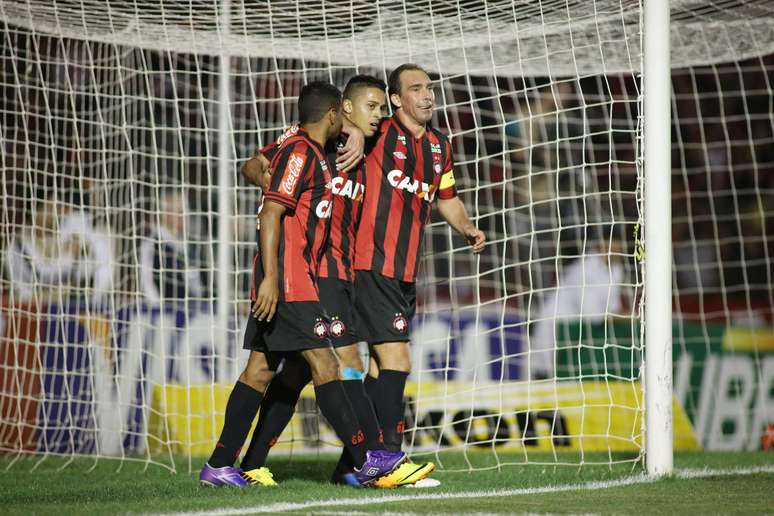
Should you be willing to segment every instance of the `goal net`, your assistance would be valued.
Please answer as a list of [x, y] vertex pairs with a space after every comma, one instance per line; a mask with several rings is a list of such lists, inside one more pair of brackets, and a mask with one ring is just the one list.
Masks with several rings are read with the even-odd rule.
[[[0, 361], [0, 451], [11, 456], [93, 456], [152, 463], [176, 470], [198, 469], [218, 437], [226, 398], [246, 359], [240, 339], [249, 312], [247, 287], [260, 191], [239, 177], [241, 163], [295, 120], [297, 95], [306, 81], [327, 80], [341, 86], [356, 72], [384, 77], [399, 64], [413, 61], [428, 69], [438, 86], [434, 124], [451, 137], [459, 195], [490, 242], [479, 258], [436, 215], [426, 231], [412, 337], [413, 371], [406, 393], [406, 450], [444, 465], [444, 450], [455, 450], [466, 458], [447, 469], [497, 467], [506, 464], [606, 464], [641, 461], [644, 451], [644, 403], [641, 325], [643, 283], [642, 136], [642, 7], [640, 1], [413, 1], [105, 0], [1, 0], [0, 143], [2, 162]], [[774, 423], [774, 354], [771, 227], [774, 222], [774, 11], [766, 1], [711, 2], [672, 1], [672, 136], [675, 449], [759, 449], [764, 431]], [[297, 415], [275, 448], [275, 453], [313, 453], [336, 450], [334, 433], [318, 415], [312, 392], [300, 399]]]

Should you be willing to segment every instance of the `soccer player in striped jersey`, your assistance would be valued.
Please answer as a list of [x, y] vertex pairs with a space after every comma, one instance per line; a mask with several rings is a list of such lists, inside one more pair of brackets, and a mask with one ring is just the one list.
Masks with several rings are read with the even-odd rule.
[[[354, 256], [354, 241], [364, 190], [364, 163], [350, 171], [340, 170], [332, 182], [334, 198], [331, 214], [331, 227], [329, 245], [318, 270], [318, 282], [321, 300], [331, 317], [330, 333], [333, 344], [341, 361], [343, 383], [365, 433], [366, 441], [371, 447], [379, 445], [380, 429], [371, 404], [364, 391], [363, 382], [365, 371], [357, 344], [358, 339], [353, 331], [354, 317], [352, 282], [354, 278], [352, 267]], [[274, 481], [264, 465], [268, 452], [290, 420], [301, 391], [309, 379], [308, 373], [301, 369], [302, 364], [288, 362], [269, 387], [253, 438], [242, 463], [242, 469], [256, 477], [254, 484], [271, 485]], [[374, 77], [359, 75], [350, 79], [345, 87], [343, 105], [344, 118], [367, 136], [366, 151], [373, 142], [386, 102], [384, 82]], [[433, 463], [415, 464], [406, 462], [387, 477], [378, 481], [382, 487], [395, 487], [412, 484], [426, 477], [434, 468]], [[333, 476], [333, 482], [355, 484], [351, 461], [345, 452]], [[260, 153], [266, 158], [270, 158], [284, 139], [293, 135], [297, 130], [294, 125], [274, 143], [263, 148]], [[254, 182], [263, 175], [264, 169], [258, 162], [261, 157], [255, 157], [246, 165]], [[337, 149], [330, 149], [334, 154], [347, 143], [341, 138]]]
[[248, 363], [231, 393], [226, 408], [224, 425], [218, 442], [209, 460], [200, 473], [202, 484], [244, 486], [250, 483], [233, 464], [281, 359], [297, 361], [301, 358], [308, 363], [320, 409], [346, 447], [355, 465], [354, 475], [359, 485], [369, 485], [379, 478], [394, 471], [405, 460], [405, 454], [367, 447], [363, 431], [341, 382], [338, 361], [328, 336], [329, 319], [320, 299], [316, 279], [318, 266], [327, 243], [330, 217], [332, 166], [322, 148], [327, 140], [338, 136], [342, 125], [340, 92], [332, 85], [324, 83], [310, 83], [303, 88], [298, 100], [301, 125], [296, 134], [288, 138], [277, 151], [271, 162], [273, 173], [260, 215], [259, 259], [254, 260], [253, 316], [249, 320], [243, 347], [251, 351]]
[[410, 324], [416, 308], [416, 275], [425, 224], [429, 221], [432, 205], [436, 203], [442, 217], [470, 243], [473, 253], [481, 253], [485, 244], [485, 235], [470, 221], [463, 204], [456, 194], [451, 147], [447, 138], [430, 124], [434, 107], [433, 83], [426, 72], [417, 64], [402, 64], [391, 73], [388, 80], [389, 98], [395, 109], [394, 115], [382, 123], [378, 139], [366, 158], [366, 192], [356, 238], [355, 263], [355, 304], [359, 335], [368, 342], [378, 365], [378, 375], [370, 373], [365, 382], [367, 393], [374, 402], [387, 450], [396, 451], [402, 448], [404, 421], [403, 398], [406, 380], [411, 370], [409, 343]]

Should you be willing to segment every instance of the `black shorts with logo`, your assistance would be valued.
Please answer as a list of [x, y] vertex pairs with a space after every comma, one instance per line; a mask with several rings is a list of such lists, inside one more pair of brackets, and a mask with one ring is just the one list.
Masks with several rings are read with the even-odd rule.
[[333, 347], [343, 347], [359, 342], [355, 329], [354, 292], [352, 282], [333, 278], [318, 278], [318, 286], [320, 301], [324, 307], [330, 319], [328, 331]]
[[357, 319], [357, 333], [359, 338], [371, 344], [376, 344], [388, 342], [409, 342], [410, 322], [414, 316], [416, 308], [416, 287], [414, 283], [386, 277], [377, 272], [357, 270], [355, 277], [355, 312]]
[[252, 351], [262, 352], [266, 354], [277, 354], [281, 357], [294, 352], [331, 346], [331, 341], [328, 334], [329, 318], [322, 304], [316, 301], [303, 301], [301, 302], [279, 302], [274, 316], [271, 322], [259, 321], [251, 314], [249, 318], [244, 340], [243, 348]]

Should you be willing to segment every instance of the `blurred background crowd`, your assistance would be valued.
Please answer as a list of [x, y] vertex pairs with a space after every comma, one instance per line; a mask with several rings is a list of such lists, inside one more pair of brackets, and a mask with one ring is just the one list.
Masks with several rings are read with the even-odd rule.
[[[3, 297], [21, 302], [58, 302], [75, 298], [91, 310], [108, 310], [132, 302], [160, 303], [207, 302], [213, 299], [218, 241], [218, 64], [215, 58], [135, 49], [118, 52], [106, 45], [13, 32], [13, 53], [5, 46], [0, 81], [3, 210], [0, 214], [0, 253]], [[440, 222], [429, 227], [420, 279], [420, 308], [433, 309], [453, 303], [503, 306], [522, 315], [547, 302], [581, 256], [612, 257], [621, 273], [614, 278], [621, 297], [617, 312], [634, 314], [641, 283], [635, 259], [641, 195], [640, 84], [634, 73], [567, 78], [439, 77], [435, 125], [452, 136], [459, 192], [491, 243], [478, 263]], [[758, 325], [771, 322], [774, 228], [774, 55], [732, 64], [673, 70], [672, 139], [673, 284], [677, 311], [687, 317], [730, 319], [738, 308], [744, 315], [743, 324]], [[255, 213], [261, 192], [239, 177], [240, 165], [295, 119], [295, 98], [306, 80], [332, 79], [341, 87], [356, 69], [343, 67], [334, 71], [289, 59], [232, 59], [231, 125], [234, 216], [234, 285], [238, 301], [246, 299], [250, 259], [255, 245]], [[381, 76], [386, 70], [357, 70]]]

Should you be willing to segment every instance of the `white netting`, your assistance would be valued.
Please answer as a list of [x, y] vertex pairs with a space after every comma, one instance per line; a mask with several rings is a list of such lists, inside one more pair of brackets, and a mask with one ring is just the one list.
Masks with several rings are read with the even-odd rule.
[[[336, 67], [358, 66], [393, 69], [409, 57], [434, 71], [443, 70], [446, 75], [558, 76], [631, 71], [640, 68], [640, 0], [597, 0], [591, 3], [580, 0], [419, 1], [415, 2], [351, 0], [319, 2], [246, 0], [230, 2], [231, 23], [225, 32], [221, 17], [223, 3], [209, 0], [173, 1], [136, 0], [131, 2], [95, 0], [7, 0], [2, 4], [5, 21], [36, 32], [56, 34], [69, 38], [181, 53], [300, 59], [328, 63]], [[704, 2], [700, 0], [671, 1], [673, 62], [675, 67], [726, 62], [774, 52], [774, 28], [769, 22], [774, 13], [774, 7], [766, 0]]]
[[[114, 456], [195, 468], [199, 462], [179, 459], [207, 454], [218, 433], [224, 400], [241, 366], [239, 334], [247, 313], [247, 284], [258, 190], [233, 179], [234, 235], [218, 234], [219, 58], [230, 55], [230, 172], [295, 119], [295, 101], [303, 83], [320, 78], [342, 86], [356, 72], [384, 77], [395, 65], [412, 60], [428, 68], [439, 83], [436, 125], [452, 137], [460, 195], [491, 243], [478, 262], [437, 218], [428, 230], [420, 277], [407, 438], [414, 451], [486, 448], [502, 463], [588, 463], [638, 459], [642, 448], [638, 304], [642, 286], [634, 236], [640, 216], [640, 3], [627, 1], [566, 2], [286, 2], [232, 1], [227, 31], [217, 1], [2, 1], [0, 105], [3, 170], [2, 253], [3, 262], [0, 367], [0, 445], [3, 451]], [[671, 2], [675, 130], [673, 141], [675, 240], [675, 393], [685, 410], [676, 414], [676, 447], [752, 447], [771, 418], [771, 291], [771, 200], [774, 24], [769, 2], [679, 2]], [[285, 442], [295, 450], [315, 450], [320, 445], [313, 400], [305, 397]], [[228, 332], [217, 317], [218, 243], [233, 240]], [[322, 441], [330, 443], [331, 431], [322, 426]]]

